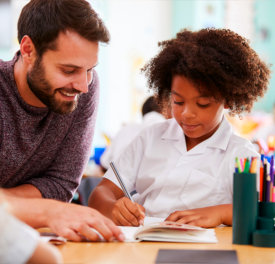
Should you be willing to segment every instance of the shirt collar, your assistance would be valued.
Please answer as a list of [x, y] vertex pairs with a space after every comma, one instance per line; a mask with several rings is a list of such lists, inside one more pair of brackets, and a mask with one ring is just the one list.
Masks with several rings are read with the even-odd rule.
[[[226, 149], [229, 143], [230, 138], [232, 134], [232, 129], [229, 123], [225, 117], [226, 116], [224, 116], [220, 125], [216, 132], [209, 138], [198, 145], [198, 147], [199, 145], [201, 150], [205, 149], [206, 147], [219, 149], [224, 150]], [[164, 132], [162, 136], [162, 139], [166, 140], [179, 141], [184, 141], [184, 145], [185, 143], [185, 138], [183, 132], [181, 128], [178, 124], [176, 120], [173, 118], [167, 121], [167, 128]]]

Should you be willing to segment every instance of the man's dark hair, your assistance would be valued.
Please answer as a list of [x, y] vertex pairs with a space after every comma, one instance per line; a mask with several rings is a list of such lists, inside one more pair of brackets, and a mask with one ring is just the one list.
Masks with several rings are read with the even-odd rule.
[[93, 10], [88, 2], [84, 0], [31, 0], [22, 10], [17, 24], [18, 30], [18, 41], [20, 43], [24, 35], [28, 35], [32, 40], [39, 56], [41, 56], [47, 49], [55, 50], [56, 48], [55, 42], [60, 32], [64, 33], [68, 30], [74, 31], [87, 40], [92, 41], [107, 43], [109, 42], [109, 33], [103, 22], [99, 17], [97, 13]]
[[157, 96], [158, 100], [161, 104], [165, 104], [169, 100], [171, 92], [171, 84], [173, 76], [178, 75], [183, 76], [195, 84], [198, 89], [218, 100], [223, 100], [225, 104], [229, 109], [231, 114], [239, 114], [243, 111], [250, 111], [254, 103], [258, 97], [262, 97], [267, 89], [270, 76], [270, 72], [269, 68], [249, 45], [248, 41], [244, 38], [230, 30], [226, 29], [216, 29], [208, 28], [193, 32], [189, 30], [184, 30], [178, 33], [176, 38], [159, 43], [161, 49], [159, 53], [146, 65], [142, 68], [148, 78], [149, 88], [153, 90]]
[[157, 101], [155, 97], [153, 96], [149, 96], [151, 97], [147, 98], [142, 107], [142, 116], [143, 116], [148, 113], [154, 111], [160, 113], [161, 113], [161, 109], [160, 106]]

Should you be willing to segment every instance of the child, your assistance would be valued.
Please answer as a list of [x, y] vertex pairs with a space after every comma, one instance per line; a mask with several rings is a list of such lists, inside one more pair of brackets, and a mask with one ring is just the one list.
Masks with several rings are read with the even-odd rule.
[[149, 79], [149, 86], [155, 93], [159, 102], [164, 106], [170, 98], [173, 118], [143, 130], [114, 162], [129, 192], [136, 190], [134, 202], [125, 197], [113, 172], [109, 168], [102, 181], [90, 196], [89, 205], [97, 209], [110, 218], [118, 225], [132, 225], [136, 226], [143, 222], [144, 215], [159, 217], [172, 221], [205, 227], [214, 227], [221, 224], [232, 225], [232, 189], [235, 157], [250, 157], [258, 155], [249, 141], [234, 134], [228, 122], [224, 116], [224, 109], [228, 109], [231, 114], [239, 114], [243, 111], [250, 111], [255, 100], [263, 95], [267, 88], [270, 75], [270, 71], [266, 65], [249, 46], [247, 41], [236, 33], [226, 29], [203, 29], [196, 32], [185, 30], [177, 34], [177, 38], [160, 42], [161, 50], [143, 69]]

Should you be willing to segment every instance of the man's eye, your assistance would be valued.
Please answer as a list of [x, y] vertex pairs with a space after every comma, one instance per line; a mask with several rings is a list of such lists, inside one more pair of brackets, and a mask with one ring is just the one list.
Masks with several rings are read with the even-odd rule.
[[74, 73], [76, 71], [74, 70], [63, 70], [64, 73], [69, 75]]

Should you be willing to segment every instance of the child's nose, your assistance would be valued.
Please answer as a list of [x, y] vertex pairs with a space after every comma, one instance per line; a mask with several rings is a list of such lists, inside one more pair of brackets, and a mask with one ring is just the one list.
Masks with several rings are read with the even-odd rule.
[[186, 118], [192, 118], [196, 116], [195, 109], [194, 111], [193, 107], [186, 105], [183, 110], [182, 112], [182, 116], [184, 116]]

